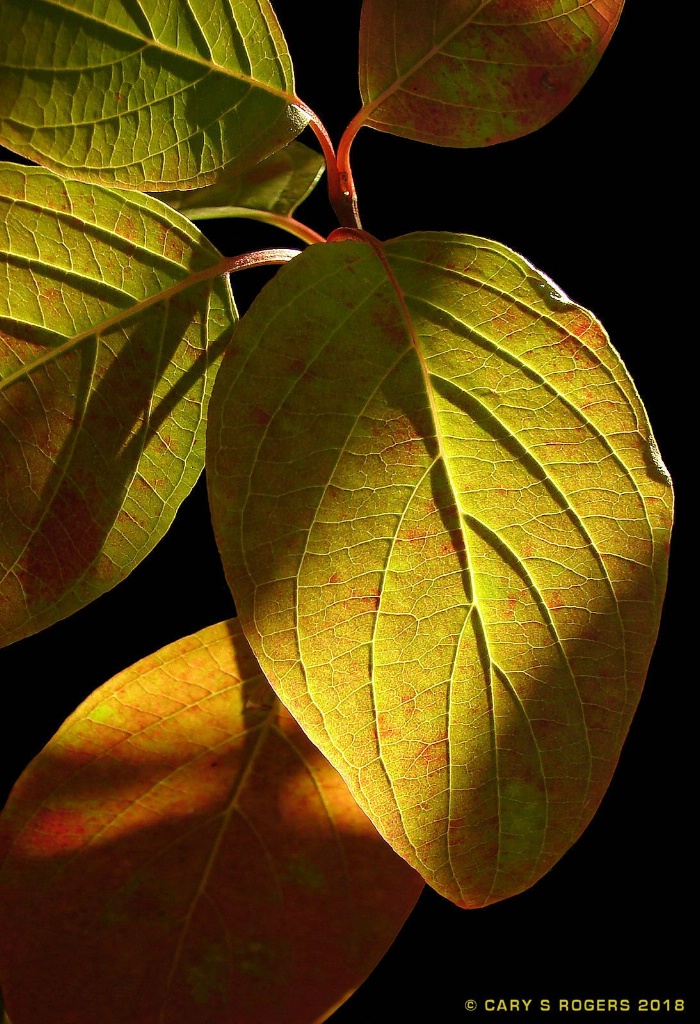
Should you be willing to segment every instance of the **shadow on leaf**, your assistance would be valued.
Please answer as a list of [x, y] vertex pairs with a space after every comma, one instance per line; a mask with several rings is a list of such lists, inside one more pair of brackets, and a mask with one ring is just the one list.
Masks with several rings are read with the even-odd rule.
[[230, 1024], [310, 1024], [324, 1019], [368, 974], [385, 951], [417, 899], [423, 882], [380, 838], [337, 774], [277, 701], [258, 668], [234, 619], [179, 641], [114, 678], [87, 700], [24, 773], [3, 813], [1, 886], [3, 915], [1, 980], [15, 1024], [127, 1024]]

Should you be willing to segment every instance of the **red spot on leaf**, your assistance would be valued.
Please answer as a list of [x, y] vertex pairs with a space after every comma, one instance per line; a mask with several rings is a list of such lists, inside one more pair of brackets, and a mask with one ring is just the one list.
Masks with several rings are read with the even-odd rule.
[[37, 532], [28, 547], [18, 575], [29, 605], [51, 604], [76, 582], [86, 575], [102, 547], [105, 537], [105, 528], [98, 523], [96, 513], [101, 504], [101, 495], [96, 495], [93, 500], [90, 486], [79, 488], [73, 480], [66, 479], [58, 491]]
[[49, 850], [53, 853], [57, 851], [74, 849], [76, 845], [76, 838], [82, 836], [87, 832], [82, 816], [71, 810], [63, 808], [52, 809], [42, 808], [35, 816], [27, 836], [27, 843], [37, 851]]
[[122, 214], [119, 219], [117, 226], [120, 234], [125, 238], [133, 242], [137, 241], [137, 236], [136, 227], [133, 220], [128, 216]]
[[256, 423], [262, 426], [266, 426], [271, 420], [271, 415], [263, 409], [255, 408], [252, 413], [253, 419]]
[[402, 539], [410, 541], [425, 540], [426, 538], [426, 534], [424, 529], [413, 527], [406, 530]]

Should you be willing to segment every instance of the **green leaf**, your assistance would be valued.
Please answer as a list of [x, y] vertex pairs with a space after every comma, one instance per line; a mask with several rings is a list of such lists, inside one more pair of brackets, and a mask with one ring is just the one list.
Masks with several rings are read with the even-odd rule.
[[267, 285], [242, 322], [214, 386], [207, 446], [208, 476], [216, 535], [242, 626], [273, 687], [312, 739], [335, 765], [383, 835], [438, 891], [462, 906], [481, 906], [524, 890], [547, 871], [584, 830], [607, 787], [637, 702], [656, 634], [665, 581], [672, 492], [640, 399], [599, 323], [517, 254], [494, 242], [463, 235], [424, 233], [388, 241], [337, 241], [311, 247]]
[[441, 146], [470, 147], [490, 145], [523, 136], [546, 124], [570, 102], [592, 74], [617, 24], [625, 0], [444, 0], [407, 6], [398, 0], [364, 0], [360, 36], [360, 85], [363, 107], [356, 121], [382, 131]]
[[222, 257], [189, 221], [151, 197], [66, 181], [45, 170], [2, 163], [0, 171], [0, 459], [4, 483], [0, 498], [0, 639], [9, 643], [72, 613], [122, 580], [163, 536], [203, 467], [206, 406], [218, 358], [231, 333], [236, 315], [227, 280], [216, 276]]
[[0, 819], [0, 958], [4, 990], [18, 1024], [124, 1024], [310, 1024], [322, 1020], [364, 980], [392, 941], [422, 890], [422, 881], [381, 839], [336, 773], [273, 695], [235, 620], [178, 641], [123, 672], [97, 691], [71, 716], [19, 780]]
[[214, 183], [223, 168], [245, 169], [285, 145], [306, 126], [308, 118], [296, 104], [292, 67], [283, 35], [268, 0], [167, 0], [11, 0], [4, 0], [0, 6], [0, 140], [6, 146], [69, 177], [149, 191]]
[[289, 217], [314, 188], [323, 173], [324, 160], [321, 155], [299, 142], [292, 143], [252, 168], [238, 175], [201, 189], [160, 193], [157, 197], [194, 220], [200, 220], [227, 217], [250, 217], [256, 214], [272, 214], [278, 217]]

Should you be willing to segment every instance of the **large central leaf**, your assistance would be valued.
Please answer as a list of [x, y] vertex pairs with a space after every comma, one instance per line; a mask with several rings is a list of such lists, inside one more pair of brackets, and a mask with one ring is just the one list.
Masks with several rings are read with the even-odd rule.
[[5, 146], [71, 177], [148, 190], [209, 184], [225, 166], [243, 170], [288, 143], [308, 122], [295, 103], [292, 67], [283, 36], [268, 0], [235, 3], [231, 0], [31, 0], [4, 0], [0, 6], [0, 133]]
[[607, 787], [642, 686], [656, 631], [664, 587], [671, 493], [640, 399], [600, 325], [516, 254], [491, 241], [459, 235], [420, 234], [377, 245], [352, 240], [311, 247], [266, 288], [242, 323], [215, 385], [207, 453], [215, 527], [233, 594], [246, 633], [272, 684], [312, 738], [335, 764], [383, 834], [439, 891], [463, 906], [483, 905], [520, 891], [542, 875], [582, 832]]

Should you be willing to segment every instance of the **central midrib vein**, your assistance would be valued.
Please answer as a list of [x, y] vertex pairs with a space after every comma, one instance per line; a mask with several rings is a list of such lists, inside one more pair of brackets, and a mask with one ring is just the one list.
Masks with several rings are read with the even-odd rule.
[[240, 796], [253, 770], [256, 760], [279, 713], [281, 705], [277, 697], [271, 704], [265, 719], [257, 727], [259, 731], [242, 771], [233, 788], [222, 815], [221, 821], [207, 861], [201, 874], [200, 880], [180, 929], [180, 934], [173, 955], [160, 1010], [159, 1021], [163, 1024], [167, 1002], [194, 913], [199, 902], [205, 892], [233, 813], [238, 809]]
[[[473, 575], [469, 541], [462, 512], [459, 492], [451, 473], [443, 436], [442, 428], [432, 389], [429, 370], [417, 339], [410, 312], [407, 306], [405, 296], [382, 247], [372, 236], [367, 235], [366, 240], [381, 263], [389, 283], [394, 293], [410, 342], [418, 360], [425, 388], [435, 432], [439, 458], [443, 465], [445, 477], [453, 499], [463, 543], [466, 567], [462, 574], [462, 578], [465, 583], [466, 596], [471, 605], [468, 617], [474, 609], [480, 621], [481, 619], [472, 583]], [[449, 781], [450, 805], [453, 788], [452, 783], [453, 762], [448, 726], [447, 741], [447, 772]], [[452, 677], [448, 685], [448, 723], [451, 703], [451, 691]], [[452, 864], [448, 836], [446, 836], [449, 863]], [[484, 638], [488, 651], [488, 638], [482, 622]], [[455, 873], [453, 876], [461, 892], [462, 888]], [[410, 842], [414, 845], [412, 839], [405, 830]], [[500, 806], [500, 785], [499, 787], [499, 808]], [[402, 822], [404, 817], [400, 808]]]

